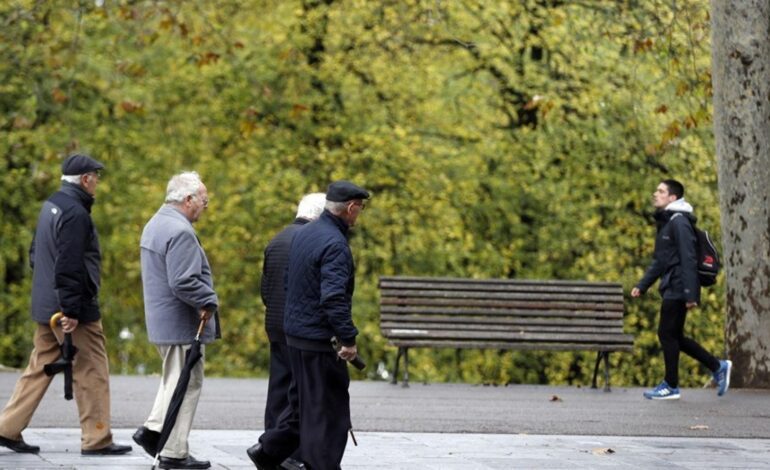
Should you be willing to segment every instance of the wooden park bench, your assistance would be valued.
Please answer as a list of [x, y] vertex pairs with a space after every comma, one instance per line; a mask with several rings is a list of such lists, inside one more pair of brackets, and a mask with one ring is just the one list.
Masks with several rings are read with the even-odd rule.
[[623, 333], [624, 300], [622, 287], [619, 283], [599, 282], [518, 280], [496, 279], [489, 280], [394, 276], [380, 278], [380, 328], [389, 345], [398, 347], [392, 382], [396, 384], [400, 359], [404, 358], [403, 386], [408, 386], [408, 348], [457, 348], [485, 349], [598, 351], [591, 386], [596, 389], [599, 366], [603, 358], [605, 391], [609, 391], [609, 353], [615, 351], [632, 351], [634, 337]]

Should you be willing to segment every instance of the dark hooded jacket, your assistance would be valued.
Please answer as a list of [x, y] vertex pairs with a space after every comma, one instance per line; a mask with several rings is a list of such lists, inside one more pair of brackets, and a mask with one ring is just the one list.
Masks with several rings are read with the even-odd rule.
[[655, 217], [657, 228], [657, 234], [652, 262], [637, 286], [644, 294], [656, 280], [660, 279], [659, 290], [663, 298], [669, 300], [682, 300], [688, 302], [700, 302], [700, 288], [697, 272], [696, 237], [693, 227], [696, 221], [690, 205], [679, 199], [682, 204], [669, 206], [666, 210], [656, 212]]
[[30, 250], [30, 264], [33, 270], [32, 298], [31, 311], [33, 320], [46, 324], [54, 313], [61, 311], [68, 317], [76, 319], [80, 322], [92, 322], [101, 318], [97, 298], [100, 285], [100, 270], [101, 258], [98, 235], [90, 214], [94, 198], [78, 185], [63, 182], [60, 191], [56, 192], [43, 204]]
[[353, 258], [347, 240], [348, 226], [344, 221], [325, 209], [319, 219], [306, 225], [294, 235], [289, 254], [287, 278], [286, 305], [284, 315], [284, 327], [288, 344], [303, 349], [307, 348], [292, 341], [293, 337], [328, 345], [331, 338], [336, 335], [342, 345], [349, 346], [355, 345], [355, 338], [358, 332], [353, 323], [351, 311], [355, 272]]

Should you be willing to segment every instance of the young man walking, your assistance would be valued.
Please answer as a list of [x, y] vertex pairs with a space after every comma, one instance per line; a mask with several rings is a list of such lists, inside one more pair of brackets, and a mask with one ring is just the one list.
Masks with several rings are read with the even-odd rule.
[[712, 372], [720, 396], [724, 395], [729, 387], [732, 362], [728, 360], [718, 360], [692, 339], [684, 336], [684, 326], [688, 310], [697, 307], [700, 300], [700, 287], [697, 270], [696, 237], [693, 225], [696, 221], [692, 206], [684, 200], [684, 187], [680, 182], [671, 179], [661, 181], [653, 195], [657, 233], [652, 262], [639, 282], [631, 291], [631, 297], [640, 297], [660, 278], [659, 290], [663, 299], [659, 318], [658, 335], [664, 354], [665, 378], [657, 387], [644, 393], [645, 398], [659, 400], [679, 399], [680, 395], [678, 376], [679, 355], [681, 351], [697, 360]]

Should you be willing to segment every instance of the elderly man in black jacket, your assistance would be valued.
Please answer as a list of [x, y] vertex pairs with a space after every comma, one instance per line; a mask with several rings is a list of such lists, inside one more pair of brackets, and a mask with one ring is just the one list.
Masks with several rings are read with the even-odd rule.
[[[284, 325], [293, 379], [290, 389], [290, 407], [281, 415], [277, 428], [261, 435], [258, 443], [246, 451], [259, 470], [275, 468], [299, 446], [299, 456], [313, 470], [334, 470], [339, 468], [347, 442], [347, 434], [351, 427], [348, 386], [350, 381], [345, 361], [353, 360], [357, 356], [356, 337], [358, 332], [353, 323], [351, 311], [355, 272], [353, 259], [347, 239], [349, 229], [355, 224], [369, 196], [367, 191], [347, 181], [337, 181], [328, 186], [326, 209], [318, 219], [297, 232], [293, 239], [289, 254], [287, 278], [287, 299], [284, 314]], [[331, 340], [335, 336], [341, 346], [338, 352], [331, 347]]]
[[266, 308], [265, 328], [270, 344], [270, 369], [264, 422], [265, 430], [270, 430], [276, 427], [280, 413], [288, 406], [288, 389], [291, 382], [291, 371], [283, 326], [286, 297], [285, 279], [291, 243], [294, 236], [303, 226], [319, 217], [324, 208], [327, 196], [323, 193], [312, 193], [304, 196], [299, 203], [294, 221], [278, 233], [268, 244], [265, 250], [261, 288], [261, 296]]
[[657, 234], [652, 262], [642, 279], [631, 291], [632, 297], [638, 297], [645, 293], [656, 280], [660, 278], [659, 290], [663, 298], [658, 329], [658, 335], [664, 353], [665, 375], [663, 382], [653, 389], [644, 393], [645, 398], [657, 400], [668, 400], [681, 398], [678, 383], [678, 369], [680, 350], [699, 361], [712, 372], [718, 389], [718, 395], [722, 396], [728, 389], [732, 362], [726, 360], [720, 361], [705, 350], [698, 343], [684, 335], [684, 326], [688, 310], [697, 307], [700, 300], [700, 287], [697, 274], [696, 237], [693, 226], [696, 220], [692, 206], [684, 200], [684, 186], [676, 180], [664, 180], [658, 186], [653, 196], [653, 204], [656, 210]]
[[97, 233], [90, 215], [96, 189], [104, 165], [88, 156], [78, 154], [68, 157], [62, 164], [62, 187], [43, 204], [30, 251], [30, 263], [33, 269], [32, 299], [31, 314], [38, 327], [34, 337], [34, 346], [27, 368], [17, 383], [13, 395], [0, 416], [0, 445], [22, 453], [38, 453], [39, 447], [24, 443], [21, 433], [28, 425], [52, 379], [44, 373], [44, 365], [56, 361], [60, 355], [58, 335], [49, 325], [49, 321], [56, 312], [63, 312], [62, 330], [72, 335], [73, 344], [78, 350], [73, 366], [73, 385], [81, 426], [81, 453], [85, 455], [117, 455], [131, 451], [131, 446], [113, 444], [110, 424], [110, 398], [108, 361], [98, 301], [101, 257]]

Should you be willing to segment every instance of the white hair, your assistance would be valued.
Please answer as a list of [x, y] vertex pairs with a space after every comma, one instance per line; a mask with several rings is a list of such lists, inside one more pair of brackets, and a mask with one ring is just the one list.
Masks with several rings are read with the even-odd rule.
[[79, 185], [81, 181], [81, 177], [84, 175], [61, 175], [61, 180], [72, 184]]
[[344, 212], [347, 205], [350, 201], [339, 202], [333, 201], [329, 201], [327, 200], [325, 204], [325, 208], [335, 215], [339, 215]]
[[296, 216], [298, 218], [304, 218], [312, 221], [318, 218], [323, 211], [326, 201], [326, 197], [325, 193], [311, 193], [304, 196], [299, 203]]
[[203, 184], [198, 173], [194, 171], [190, 171], [188, 172], [183, 172], [173, 176], [169, 181], [167, 186], [165, 202], [168, 203], [182, 203], [189, 195], [196, 196], [198, 192]]

